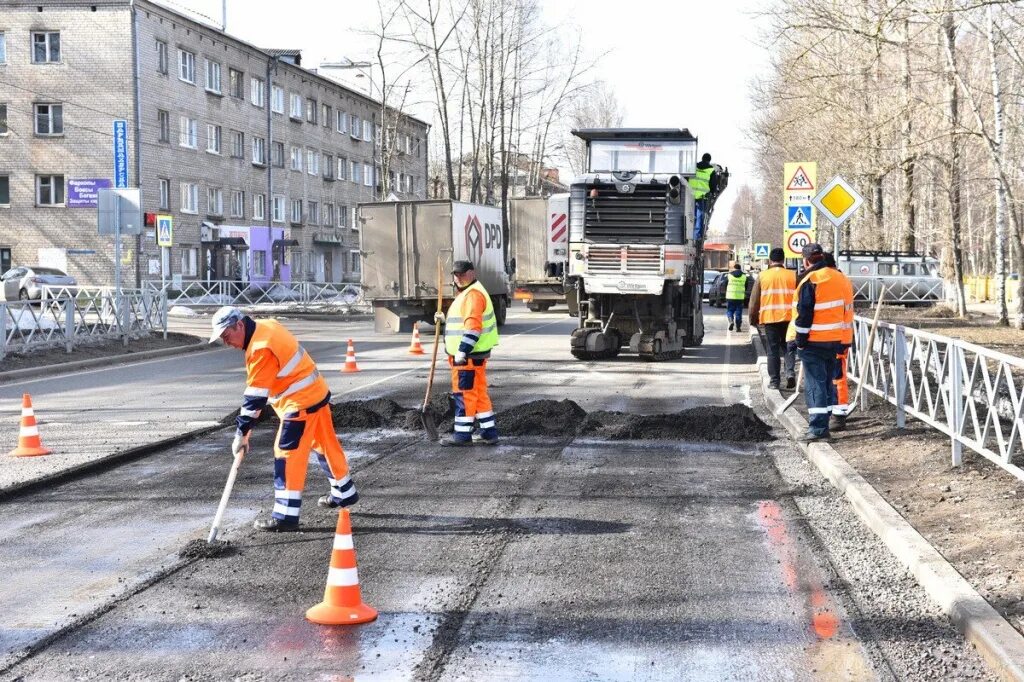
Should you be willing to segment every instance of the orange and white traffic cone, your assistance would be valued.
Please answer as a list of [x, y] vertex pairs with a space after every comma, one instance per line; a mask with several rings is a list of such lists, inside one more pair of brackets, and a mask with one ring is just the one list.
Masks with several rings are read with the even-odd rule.
[[25, 393], [23, 399], [18, 447], [9, 452], [10, 456], [22, 457], [46, 455], [52, 451], [42, 446], [35, 418], [30, 395]]
[[414, 355], [424, 355], [425, 352], [421, 344], [420, 335], [418, 329], [418, 321], [414, 326], [411, 344], [408, 353]]
[[324, 601], [306, 611], [306, 618], [312, 622], [325, 625], [359, 624], [371, 621], [377, 618], [378, 612], [372, 607], [362, 602], [357, 570], [356, 556], [353, 543], [349, 511], [343, 508], [339, 513], [324, 597]]
[[345, 365], [341, 371], [344, 373], [352, 373], [360, 371], [356, 363], [355, 351], [353, 341], [349, 338], [347, 348]]

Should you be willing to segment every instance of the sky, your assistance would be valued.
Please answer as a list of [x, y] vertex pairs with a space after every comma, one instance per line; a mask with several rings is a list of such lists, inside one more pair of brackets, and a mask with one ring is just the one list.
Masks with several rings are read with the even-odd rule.
[[[758, 44], [758, 25], [753, 13], [768, 0], [719, 0], [715, 3], [693, 0], [540, 0], [546, 23], [567, 28], [569, 37], [578, 33], [590, 57], [598, 61], [594, 74], [614, 91], [625, 113], [624, 127], [686, 127], [699, 138], [700, 153], [711, 153], [715, 162], [729, 168], [731, 189], [723, 195], [711, 225], [714, 230], [724, 230], [740, 184], [757, 184], [747, 134], [751, 111], [748, 99], [750, 80], [767, 67], [768, 55]], [[374, 40], [365, 34], [379, 21], [377, 2], [342, 0], [227, 0], [227, 32], [259, 46], [303, 49], [303, 66], [314, 67], [322, 61], [346, 57], [356, 62], [373, 59]], [[222, 0], [157, 0], [173, 9], [190, 9], [220, 22]], [[429, 108], [411, 113], [431, 121]]]

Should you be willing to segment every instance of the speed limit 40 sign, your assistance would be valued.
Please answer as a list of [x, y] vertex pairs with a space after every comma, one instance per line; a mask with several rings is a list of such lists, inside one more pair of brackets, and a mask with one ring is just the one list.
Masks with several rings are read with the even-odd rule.
[[794, 258], [801, 257], [803, 247], [812, 242], [812, 237], [808, 231], [800, 230], [787, 230], [785, 236], [785, 249], [787, 258]]

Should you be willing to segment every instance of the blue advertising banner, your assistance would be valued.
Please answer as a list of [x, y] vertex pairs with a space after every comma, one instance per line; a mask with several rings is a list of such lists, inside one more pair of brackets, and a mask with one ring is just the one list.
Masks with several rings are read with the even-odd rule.
[[112, 187], [112, 181], [107, 178], [87, 178], [85, 179], [68, 179], [67, 186], [66, 207], [71, 208], [97, 208], [98, 202], [98, 190]]
[[128, 152], [127, 121], [119, 119], [113, 121], [114, 161], [114, 179], [116, 188], [128, 188]]

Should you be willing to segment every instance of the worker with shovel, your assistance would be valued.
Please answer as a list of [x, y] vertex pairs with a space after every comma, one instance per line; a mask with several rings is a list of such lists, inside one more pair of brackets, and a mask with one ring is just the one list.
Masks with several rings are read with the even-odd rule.
[[[454, 434], [440, 443], [445, 446], [461, 446], [479, 442], [492, 446], [499, 441], [492, 404], [487, 392], [486, 365], [492, 348], [498, 344], [499, 337], [495, 315], [489, 294], [477, 280], [473, 262], [458, 259], [453, 264], [452, 273], [457, 294], [446, 315], [439, 312], [435, 314], [435, 324], [445, 324], [444, 335], [445, 347], [452, 373], [452, 393], [455, 405]], [[478, 424], [480, 433], [474, 434], [474, 423]]]
[[275, 503], [270, 518], [257, 520], [253, 525], [257, 530], [273, 532], [297, 530], [302, 496], [310, 451], [314, 452], [330, 484], [330, 493], [319, 498], [319, 505], [328, 508], [344, 507], [356, 503], [358, 496], [350, 476], [346, 459], [333, 426], [328, 385], [312, 359], [288, 330], [276, 320], [253, 320], [234, 307], [224, 306], [213, 315], [210, 344], [220, 340], [227, 346], [244, 350], [247, 374], [246, 384], [231, 452], [236, 458], [247, 453], [250, 434], [261, 412], [269, 403], [281, 420], [275, 442], [274, 479]]

